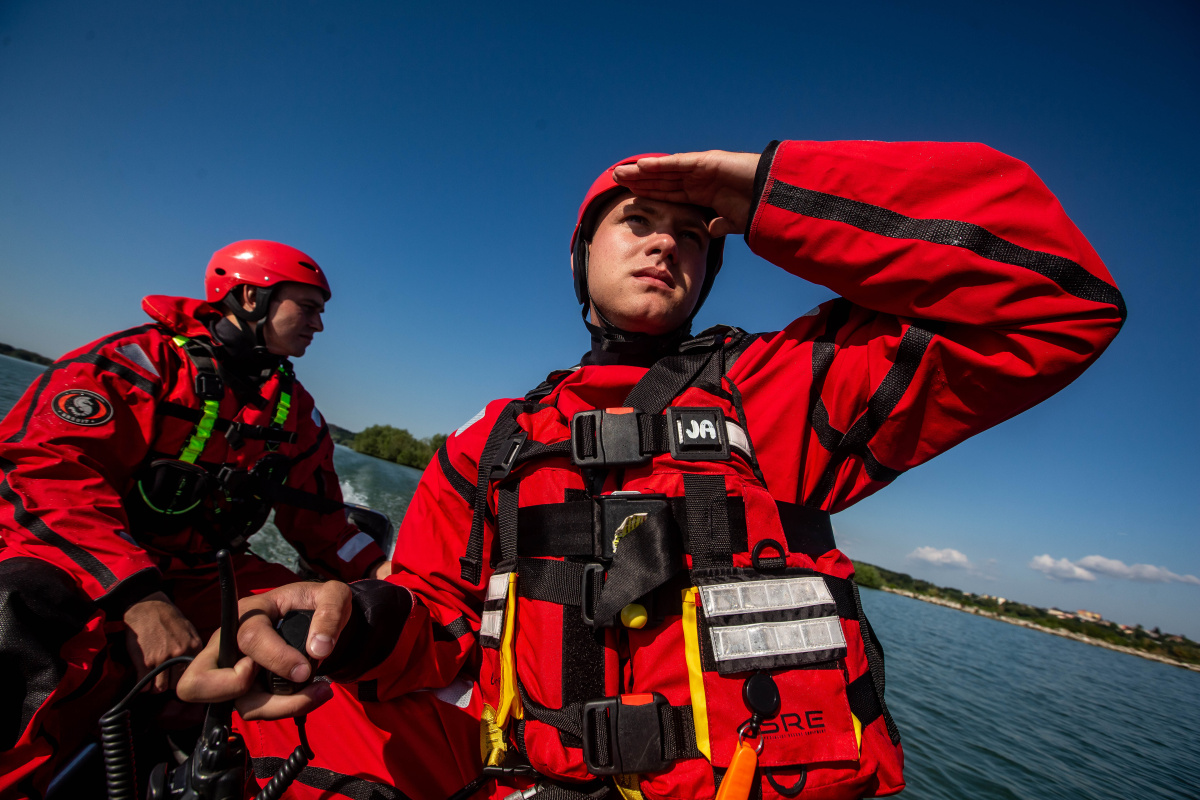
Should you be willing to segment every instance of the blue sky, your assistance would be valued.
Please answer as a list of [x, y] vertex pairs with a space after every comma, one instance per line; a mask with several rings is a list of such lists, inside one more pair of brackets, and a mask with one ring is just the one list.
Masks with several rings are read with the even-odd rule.
[[[9, 2], [0, 12], [0, 340], [53, 356], [139, 320], [142, 294], [200, 294], [202, 269], [212, 250], [239, 238], [277, 238], [310, 252], [331, 275], [335, 292], [323, 333], [298, 368], [329, 420], [350, 428], [388, 422], [422, 435], [453, 430], [490, 398], [522, 393], [554, 368], [573, 364], [587, 344], [569, 281], [567, 247], [577, 202], [597, 171], [629, 153], [717, 148], [759, 150], [772, 138], [982, 141], [1032, 164], [1106, 261], [1127, 299], [1130, 322], [1100, 362], [1059, 396], [898, 480], [895, 485], [835, 519], [850, 555], [946, 584], [1200, 635], [1200, 549], [1197, 543], [1197, 262], [1199, 14], [1189, 3], [1023, 3], [533, 4]], [[752, 256], [741, 242], [730, 241], [721, 278], [697, 323], [729, 322], [760, 331], [779, 327], [831, 295]], [[1160, 568], [1125, 570], [1087, 556]]]

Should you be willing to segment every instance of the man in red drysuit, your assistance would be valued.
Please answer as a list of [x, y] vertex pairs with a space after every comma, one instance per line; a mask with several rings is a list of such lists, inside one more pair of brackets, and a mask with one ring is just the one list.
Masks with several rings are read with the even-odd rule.
[[[903, 788], [901, 737], [884, 704], [883, 651], [861, 609], [851, 563], [835, 546], [828, 517], [879, 490], [905, 471], [1051, 396], [1095, 360], [1123, 325], [1125, 304], [1099, 258], [1041, 181], [1021, 162], [975, 144], [774, 141], [761, 155], [717, 151], [629, 158], [600, 175], [585, 198], [572, 241], [572, 267], [593, 343], [578, 367], [553, 373], [523, 399], [494, 401], [452, 436], [424, 474], [399, 532], [397, 572], [385, 581], [283, 587], [243, 602], [242, 649], [249, 657], [232, 670], [216, 670], [211, 644], [184, 675], [179, 694], [192, 699], [228, 698], [249, 691], [253, 663], [294, 678], [310, 674], [309, 662], [270, 631], [270, 621], [293, 609], [316, 609], [304, 647], [336, 685], [287, 698], [251, 693], [241, 701], [246, 720], [298, 713], [334, 697], [308, 716], [316, 759], [293, 791], [304, 798], [332, 774], [420, 798], [445, 797], [451, 778], [473, 775], [429, 741], [428, 693], [467, 675], [478, 679], [464, 706], [481, 716], [484, 773], [497, 779], [491, 796], [603, 797], [617, 790], [627, 798], [843, 798], [892, 794]], [[691, 336], [690, 323], [720, 268], [722, 236], [742, 232], [753, 253], [839, 294], [776, 332], [754, 334], [722, 326]], [[289, 725], [251, 721], [246, 738], [257, 759], [281, 759], [296, 743]], [[423, 775], [428, 762], [442, 763], [442, 781]]]
[[[214, 254], [206, 273], [206, 301], [153, 295], [142, 302], [152, 322], [98, 340], [59, 359], [30, 387], [0, 425], [0, 661], [12, 674], [0, 691], [6, 713], [0, 726], [0, 798], [41, 797], [52, 776], [89, 736], [131, 665], [138, 678], [171, 657], [193, 653], [219, 624], [215, 551], [230, 548], [242, 593], [298, 581], [296, 573], [246, 552], [246, 541], [275, 509], [275, 522], [312, 570], [343, 580], [390, 575], [390, 566], [376, 541], [347, 521], [327, 426], [304, 388], [294, 378], [289, 357], [301, 357], [322, 325], [321, 317], [330, 292], [324, 273], [307, 254], [277, 242], [251, 240], [233, 243]], [[164, 692], [177, 676], [158, 674], [153, 689]]]

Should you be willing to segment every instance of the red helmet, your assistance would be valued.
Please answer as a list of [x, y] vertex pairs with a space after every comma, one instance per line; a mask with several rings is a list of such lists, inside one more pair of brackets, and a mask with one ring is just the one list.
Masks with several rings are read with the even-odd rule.
[[[581, 240], [589, 240], [598, 222], [598, 216], [608, 202], [616, 195], [630, 190], [616, 183], [613, 173], [618, 166], [634, 164], [642, 158], [659, 157], [670, 155], [665, 153], [647, 153], [629, 157], [614, 164], [604, 171], [592, 184], [579, 208], [576, 225], [571, 238], [571, 250], [575, 291], [578, 302], [584, 306], [585, 315], [590, 301], [587, 285], [588, 246], [579, 246]], [[691, 316], [695, 315], [703, 303], [722, 264], [724, 236], [710, 240], [705, 281]]]
[[[211, 304], [219, 306], [236, 286], [248, 284], [265, 291], [265, 298], [281, 282], [296, 282], [314, 286], [321, 290], [327, 301], [332, 294], [324, 273], [314, 260], [302, 251], [281, 243], [265, 240], [243, 240], [227, 245], [214, 253], [207, 267], [205, 275], [205, 300]], [[261, 309], [256, 309], [255, 317], [261, 318], [266, 312], [265, 304], [260, 300]]]

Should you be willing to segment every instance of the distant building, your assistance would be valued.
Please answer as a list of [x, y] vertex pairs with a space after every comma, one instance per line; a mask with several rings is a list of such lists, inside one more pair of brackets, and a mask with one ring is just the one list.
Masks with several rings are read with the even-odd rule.
[[1047, 608], [1047, 614], [1056, 618], [1062, 619], [1073, 618], [1074, 615], [1056, 608]]
[[1103, 619], [1102, 615], [1095, 612], [1080, 609], [1075, 612], [1075, 616], [1079, 619], [1091, 622], [1101, 622]]

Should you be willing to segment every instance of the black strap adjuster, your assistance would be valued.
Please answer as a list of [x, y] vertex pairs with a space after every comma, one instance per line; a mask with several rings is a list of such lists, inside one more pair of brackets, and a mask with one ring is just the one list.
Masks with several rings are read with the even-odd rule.
[[571, 419], [571, 448], [573, 464], [582, 467], [609, 466], [626, 466], [644, 463], [650, 456], [642, 453], [641, 438], [638, 421], [640, 413], [631, 408], [611, 408], [577, 412]]
[[583, 760], [591, 774], [602, 775], [658, 772], [667, 769], [670, 763], [664, 755], [662, 726], [660, 710], [670, 705], [662, 694], [655, 692], [607, 697], [585, 703], [582, 708], [582, 728]]

